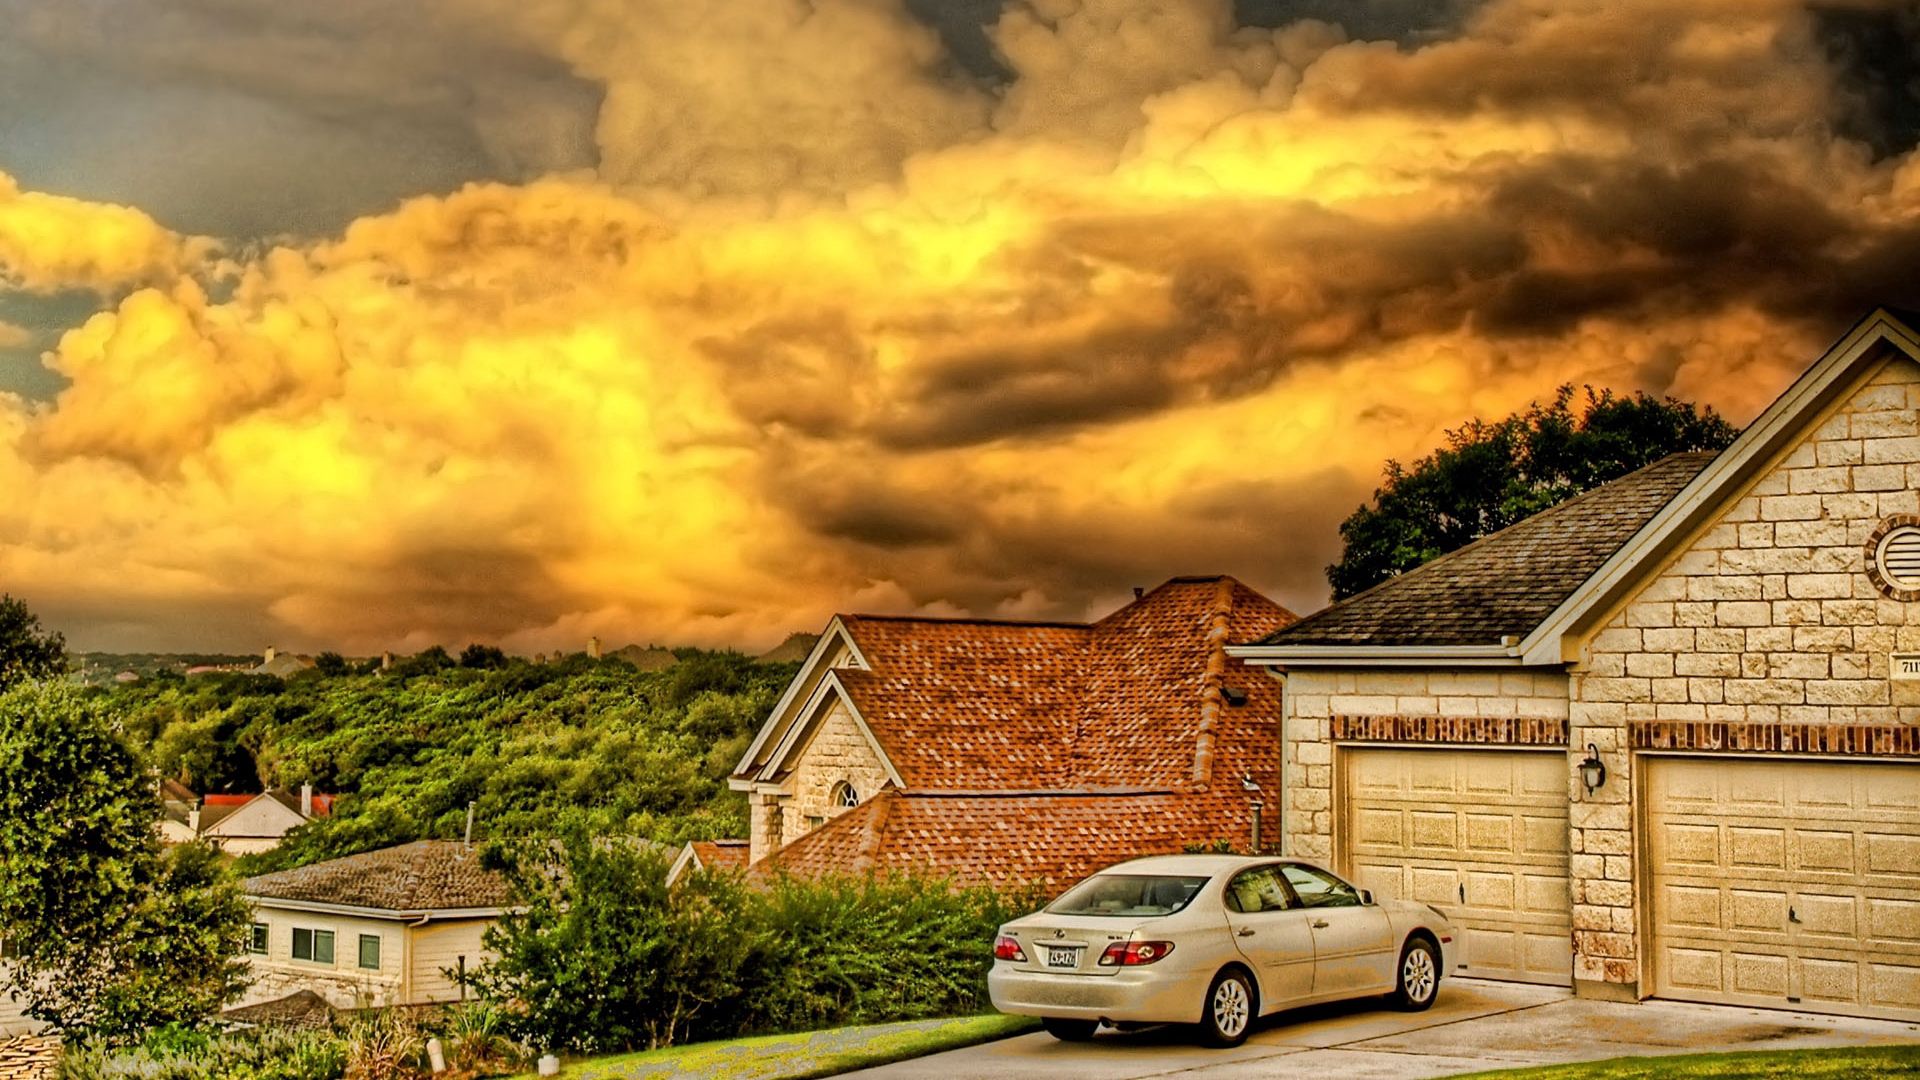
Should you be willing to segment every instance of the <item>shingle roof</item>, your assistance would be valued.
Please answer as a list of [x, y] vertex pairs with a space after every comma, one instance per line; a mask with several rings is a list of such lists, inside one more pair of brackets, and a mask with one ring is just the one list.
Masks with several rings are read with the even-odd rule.
[[1539, 625], [1612, 556], [1716, 456], [1714, 452], [1691, 452], [1671, 455], [1369, 589], [1267, 636], [1260, 645], [1495, 645], [1505, 636], [1523, 637]]
[[496, 908], [506, 906], [510, 897], [507, 881], [498, 873], [481, 867], [478, 848], [452, 841], [420, 841], [249, 878], [245, 881], [245, 893], [252, 898], [315, 902], [398, 912]]
[[[1244, 849], [1251, 831], [1249, 800], [1236, 783], [1231, 793], [1203, 794], [1160, 792], [1108, 793], [1037, 792], [988, 794], [885, 791], [755, 863], [749, 874], [760, 881], [780, 873], [810, 876], [828, 872], [924, 873], [930, 870], [951, 874], [958, 884], [1015, 887], [1037, 884], [1051, 892], [1115, 862], [1146, 855], [1179, 853], [1189, 845], [1222, 840]], [[1262, 827], [1270, 843], [1274, 829], [1270, 815]]]
[[749, 841], [741, 839], [691, 841], [696, 857], [702, 866], [709, 869], [740, 868], [747, 866], [750, 849]]
[[[1288, 611], [1230, 577], [1175, 578], [1097, 623], [1083, 624], [850, 616], [841, 619], [871, 668], [836, 673], [908, 788], [980, 791], [1131, 787], [1173, 789], [1205, 783], [1223, 769], [1232, 776], [1274, 758], [1271, 718], [1278, 715], [1277, 683], [1225, 656], [1224, 645], [1265, 635], [1295, 618]], [[1249, 701], [1242, 707], [1223, 707], [1220, 691], [1223, 684], [1246, 692]], [[1213, 747], [1204, 763], [1196, 776], [1196, 757], [1203, 745]]]

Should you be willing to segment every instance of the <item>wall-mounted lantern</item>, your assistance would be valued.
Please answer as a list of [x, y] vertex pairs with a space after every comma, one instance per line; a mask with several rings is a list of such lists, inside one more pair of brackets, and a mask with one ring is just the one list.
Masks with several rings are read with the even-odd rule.
[[1578, 766], [1582, 781], [1588, 794], [1592, 794], [1606, 782], [1607, 770], [1605, 763], [1599, 757], [1596, 744], [1588, 743], [1588, 756]]

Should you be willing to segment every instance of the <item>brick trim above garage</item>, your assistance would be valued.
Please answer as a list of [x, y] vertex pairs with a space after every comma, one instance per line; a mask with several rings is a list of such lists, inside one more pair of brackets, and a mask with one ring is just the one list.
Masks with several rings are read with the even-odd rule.
[[1447, 745], [1564, 747], [1568, 740], [1568, 724], [1563, 718], [1395, 716], [1368, 716], [1336, 715], [1331, 717], [1331, 741], [1346, 743], [1426, 743]]
[[1676, 750], [1731, 753], [1771, 752], [1870, 757], [1920, 757], [1920, 727], [1898, 724], [1820, 724], [1721, 722], [1646, 721], [1630, 724], [1629, 739], [1632, 750]]

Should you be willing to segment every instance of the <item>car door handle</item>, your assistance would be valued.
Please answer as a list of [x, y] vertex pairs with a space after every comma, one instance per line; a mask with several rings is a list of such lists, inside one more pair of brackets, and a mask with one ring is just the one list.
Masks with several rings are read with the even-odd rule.
[[1237, 932], [1239, 937], [1248, 937], [1253, 936], [1257, 932], [1251, 928], [1242, 928]]
[[1328, 922], [1323, 919], [1313, 919], [1310, 924], [1311, 928], [1317, 929], [1326, 928], [1329, 926]]

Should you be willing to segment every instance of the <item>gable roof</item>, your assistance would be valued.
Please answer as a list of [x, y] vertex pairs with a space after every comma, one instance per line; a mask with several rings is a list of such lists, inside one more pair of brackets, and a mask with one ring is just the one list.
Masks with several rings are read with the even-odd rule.
[[502, 909], [511, 896], [504, 876], [480, 865], [479, 849], [456, 841], [420, 841], [245, 879], [244, 892], [251, 899], [288, 901], [357, 908], [399, 914], [452, 911]]
[[946, 873], [960, 886], [988, 884], [1010, 889], [1036, 885], [1051, 893], [1099, 869], [1143, 855], [1180, 853], [1190, 845], [1225, 841], [1239, 849], [1251, 836], [1249, 800], [1236, 787], [1231, 794], [1200, 794], [1157, 791], [1086, 793], [1052, 791], [968, 793], [886, 790], [761, 859], [748, 872], [759, 882], [779, 875], [816, 876], [825, 873]]
[[685, 844], [669, 868], [666, 878], [667, 885], [671, 886], [685, 873], [694, 869], [720, 870], [725, 869], [734, 870], [746, 868], [750, 854], [750, 840], [729, 838], [729, 839], [691, 841]]
[[[904, 788], [975, 791], [1137, 787], [1171, 788], [1207, 783], [1219, 768], [1245, 770], [1258, 749], [1235, 747], [1216, 763], [1213, 755], [1239, 735], [1246, 717], [1277, 715], [1277, 685], [1227, 659], [1225, 645], [1266, 634], [1294, 619], [1290, 612], [1228, 576], [1174, 578], [1094, 624], [858, 615], [838, 615], [734, 774], [735, 787], [781, 779], [788, 759], [804, 749], [812, 716], [790, 707], [803, 684], [816, 687], [808, 702], [827, 692], [840, 692]], [[852, 664], [823, 674], [816, 672], [837, 634], [843, 638]], [[1225, 707], [1221, 688], [1230, 685], [1248, 695], [1244, 708]]]
[[1519, 639], [1534, 629], [1617, 551], [1716, 456], [1714, 452], [1676, 453], [1533, 515], [1502, 530], [1432, 560], [1296, 622], [1257, 643], [1262, 646], [1499, 646], [1504, 638]]

